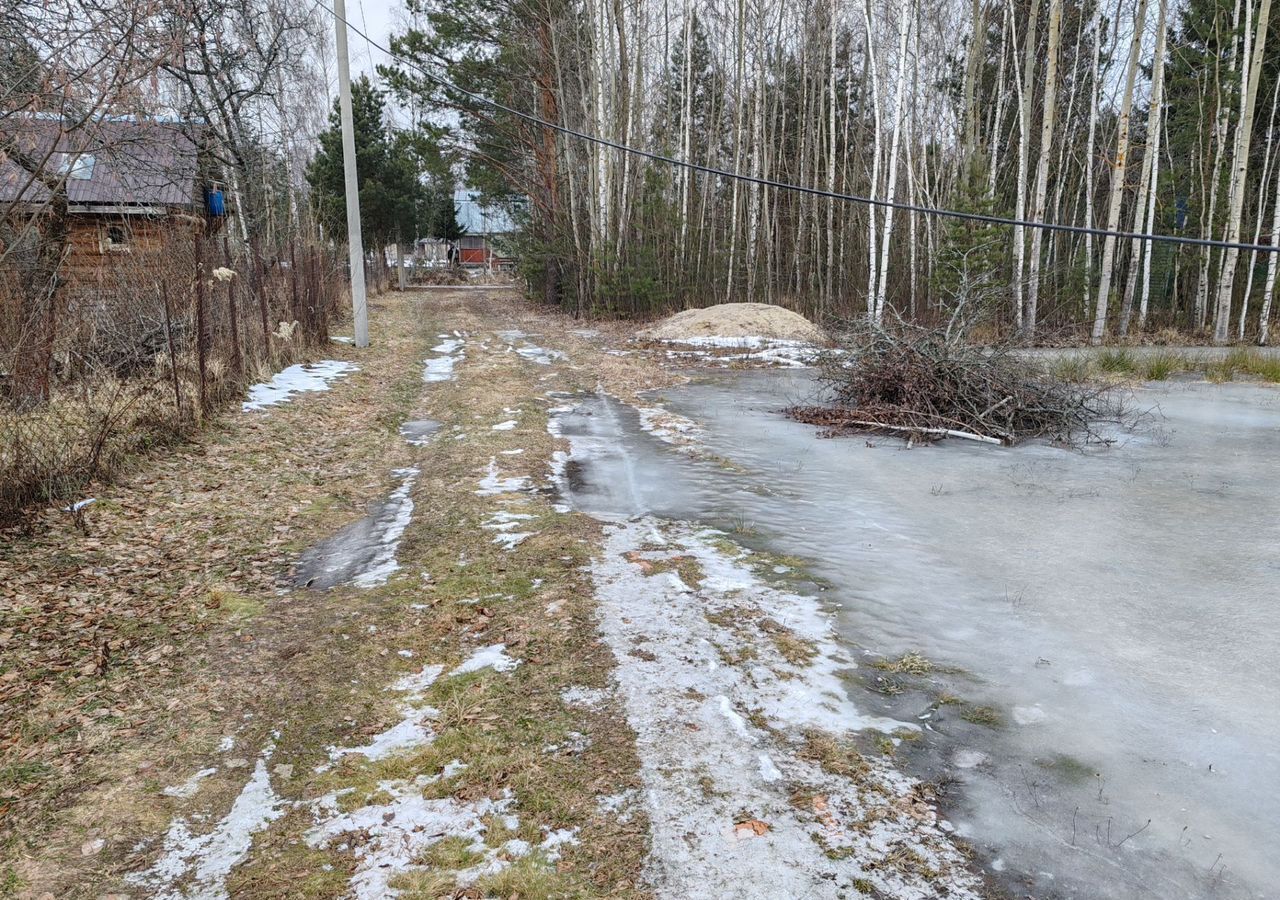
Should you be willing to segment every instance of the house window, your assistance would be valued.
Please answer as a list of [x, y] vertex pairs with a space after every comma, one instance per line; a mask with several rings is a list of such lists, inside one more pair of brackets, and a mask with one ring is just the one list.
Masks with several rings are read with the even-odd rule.
[[128, 226], [124, 223], [105, 225], [101, 233], [101, 244], [102, 252], [127, 252], [131, 250], [132, 238]]

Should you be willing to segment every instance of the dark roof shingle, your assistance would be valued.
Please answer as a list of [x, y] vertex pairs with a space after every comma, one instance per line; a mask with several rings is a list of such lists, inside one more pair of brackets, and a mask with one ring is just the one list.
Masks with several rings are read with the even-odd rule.
[[[101, 119], [70, 128], [56, 117], [14, 115], [0, 121], [0, 201], [43, 202], [50, 194], [43, 181], [52, 178], [66, 178], [68, 202], [74, 205], [116, 205], [189, 206], [202, 202], [197, 194], [198, 144], [202, 125], [119, 118]], [[42, 178], [34, 178], [21, 162], [40, 166]]]

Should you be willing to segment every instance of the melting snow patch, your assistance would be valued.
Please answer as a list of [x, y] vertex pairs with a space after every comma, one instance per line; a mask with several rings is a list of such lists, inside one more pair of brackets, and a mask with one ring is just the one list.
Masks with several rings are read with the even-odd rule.
[[241, 405], [244, 411], [258, 410], [288, 402], [295, 394], [304, 392], [327, 391], [331, 382], [351, 372], [358, 371], [358, 367], [349, 362], [327, 360], [315, 363], [292, 365], [275, 375], [269, 383], [262, 383], [251, 386], [247, 400]]
[[581, 755], [590, 745], [590, 738], [578, 731], [571, 731], [566, 735], [566, 739], [561, 743], [545, 745], [541, 750], [545, 753], [550, 754], [562, 753], [570, 755]]
[[451, 380], [454, 376], [454, 368], [457, 361], [466, 357], [462, 350], [465, 342], [460, 335], [453, 337], [441, 335], [444, 339], [441, 343], [432, 348], [432, 352], [443, 355], [430, 358], [424, 361], [423, 381], [427, 383], [433, 383]]
[[360, 587], [372, 587], [385, 583], [400, 567], [396, 557], [400, 540], [411, 519], [414, 506], [411, 492], [420, 470], [415, 467], [394, 470], [393, 474], [401, 479], [401, 484], [388, 498], [378, 546], [367, 567], [353, 578], [353, 583]]
[[180, 785], [172, 786], [163, 789], [162, 793], [167, 796], [184, 799], [188, 799], [194, 796], [199, 790], [199, 782], [218, 771], [216, 767], [210, 767], [198, 771], [188, 779]]
[[483, 837], [488, 829], [483, 820], [487, 816], [505, 813], [514, 802], [509, 792], [498, 800], [461, 801], [452, 798], [424, 799], [421, 790], [428, 780], [421, 777], [413, 782], [399, 781], [381, 781], [377, 789], [391, 798], [387, 802], [363, 807], [347, 813], [337, 813], [337, 795], [326, 796], [324, 807], [334, 812], [305, 833], [304, 839], [311, 847], [328, 847], [349, 833], [361, 837], [355, 845], [356, 870], [349, 883], [356, 900], [381, 900], [398, 896], [400, 892], [391, 886], [392, 880], [405, 873], [425, 868], [414, 861], [433, 845], [447, 839], [460, 839], [470, 842], [467, 849], [501, 865], [495, 851], [485, 845]]
[[561, 857], [561, 847], [578, 845], [580, 843], [577, 837], [577, 828], [561, 829], [549, 831], [540, 846], [543, 851], [548, 862], [555, 862]]
[[562, 702], [569, 706], [575, 706], [593, 710], [599, 708], [609, 696], [609, 692], [599, 689], [575, 686], [564, 689], [561, 695]]
[[515, 429], [519, 423], [515, 420], [508, 420], [491, 426], [491, 430], [498, 431], [507, 431]]
[[488, 646], [475, 651], [470, 657], [449, 674], [458, 675], [477, 671], [486, 668], [493, 668], [496, 672], [504, 673], [512, 671], [522, 662], [509, 656], [505, 652], [505, 644], [500, 643]]
[[152, 900], [181, 900], [186, 897], [204, 900], [228, 900], [226, 880], [232, 869], [247, 856], [254, 835], [283, 814], [285, 804], [273, 791], [266, 765], [275, 746], [269, 744], [258, 759], [252, 776], [227, 813], [209, 832], [199, 835], [193, 834], [186, 820], [175, 820], [163, 839], [163, 855], [147, 871], [126, 875], [126, 882], [152, 890]]
[[[747, 898], [856, 895], [861, 884], [871, 884], [883, 896], [977, 898], [979, 884], [937, 820], [936, 811], [913, 795], [915, 783], [881, 760], [869, 760], [867, 770], [852, 778], [833, 775], [797, 751], [804, 734], [814, 727], [838, 737], [870, 727], [890, 733], [913, 726], [862, 714], [849, 702], [841, 674], [852, 666], [835, 641], [832, 620], [816, 599], [778, 589], [751, 571], [750, 563], [720, 549], [723, 537], [682, 524], [639, 517], [608, 527], [604, 553], [592, 563], [602, 635], [615, 654], [618, 691], [641, 756], [642, 802], [651, 826], [652, 844], [645, 875], [658, 896], [731, 896]], [[645, 563], [691, 556], [705, 575], [697, 587], [647, 575]], [[773, 640], [778, 624], [814, 650], [810, 664], [795, 664], [784, 657]], [[753, 662], [745, 666], [723, 664], [721, 648], [750, 648]], [[801, 810], [792, 805], [787, 784], [804, 783], [814, 794]], [[751, 810], [751, 840], [736, 841], [735, 824], [742, 809]], [[909, 870], [893, 866], [890, 860], [908, 850], [924, 863]], [[719, 790], [708, 799], [701, 784], [708, 777]], [[738, 624], [732, 628], [716, 624], [720, 612]], [[657, 544], [663, 548], [635, 556], [636, 547]], [[637, 645], [649, 651], [642, 660], [629, 652]], [[761, 719], [747, 719], [740, 711], [750, 709]]]
[[375, 736], [364, 746], [348, 748], [329, 747], [329, 758], [334, 761], [351, 754], [363, 755], [370, 760], [381, 760], [400, 751], [427, 744], [435, 738], [429, 723], [439, 712], [430, 706], [420, 706], [425, 693], [440, 675], [443, 670], [443, 666], [429, 665], [418, 672], [404, 676], [392, 684], [388, 690], [406, 693], [405, 702], [400, 706], [401, 720]]
[[515, 493], [527, 489], [529, 481], [527, 477], [519, 476], [501, 477], [495, 457], [491, 457], [486, 470], [486, 476], [479, 481], [479, 489], [475, 493], [480, 496], [493, 496], [505, 493]]
[[536, 532], [522, 532], [516, 530], [520, 522], [536, 519], [535, 515], [520, 513], [515, 513], [504, 510], [499, 510], [491, 515], [487, 521], [480, 527], [497, 532], [492, 542], [498, 544], [508, 551], [512, 550], [528, 538], [533, 536]]
[[643, 407], [637, 409], [641, 429], [666, 443], [679, 447], [688, 447], [695, 443], [700, 430], [696, 424], [690, 420], [659, 407]]
[[776, 782], [782, 780], [782, 775], [768, 754], [760, 754], [758, 758], [760, 774], [762, 779], [766, 782]]
[[[737, 361], [759, 362], [789, 367], [804, 367], [812, 364], [822, 351], [809, 342], [756, 336], [733, 337], [719, 336], [702, 336], [661, 342], [669, 346], [695, 348], [691, 350], [668, 350], [668, 356], [677, 358], [684, 357], [722, 364]], [[741, 352], [725, 354], [719, 351], [734, 350]]]
[[625, 824], [632, 819], [632, 809], [636, 804], [639, 798], [639, 792], [634, 789], [628, 789], [618, 793], [598, 798], [596, 805], [599, 812], [603, 814], [614, 814], [618, 821]]

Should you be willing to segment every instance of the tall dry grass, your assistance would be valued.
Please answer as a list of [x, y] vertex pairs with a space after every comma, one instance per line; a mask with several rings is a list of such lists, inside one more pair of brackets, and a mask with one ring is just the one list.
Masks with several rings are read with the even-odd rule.
[[[328, 343], [328, 322], [338, 312], [342, 275], [333, 253], [306, 245], [259, 253], [220, 235], [196, 240], [180, 231], [137, 252], [104, 254], [100, 260], [69, 257], [53, 299], [36, 322], [19, 276], [0, 271], [0, 522], [13, 520], [34, 504], [73, 502], [89, 481], [114, 475], [128, 458], [189, 436], [253, 383]], [[47, 377], [47, 388], [37, 402], [16, 390], [14, 373], [34, 359]]]

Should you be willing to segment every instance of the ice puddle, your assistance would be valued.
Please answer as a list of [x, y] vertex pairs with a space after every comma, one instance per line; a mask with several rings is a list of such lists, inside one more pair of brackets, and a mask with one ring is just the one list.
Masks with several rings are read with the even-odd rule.
[[[891, 897], [978, 897], [978, 884], [917, 783], [879, 760], [858, 758], [843, 768], [819, 763], [825, 734], [842, 741], [859, 729], [877, 729], [896, 739], [916, 726], [863, 715], [849, 702], [839, 674], [854, 666], [835, 643], [831, 622], [816, 600], [772, 586], [753, 571], [751, 553], [732, 546], [724, 534], [644, 516], [610, 525], [603, 554], [592, 566], [602, 632], [617, 660], [616, 676], [629, 724], [636, 731], [652, 838], [646, 876], [660, 897], [829, 897], [856, 895], [863, 885]], [[677, 570], [698, 573], [687, 582]]]
[[[778, 565], [737, 545], [724, 533], [650, 515], [640, 482], [652, 474], [616, 439], [623, 410], [601, 398], [559, 398], [548, 425], [551, 435], [569, 440], [569, 450], [556, 451], [551, 470], [563, 501], [608, 522], [605, 548], [591, 567], [601, 631], [617, 662], [615, 675], [628, 723], [636, 731], [652, 845], [645, 876], [658, 897], [729, 897], [750, 898], [855, 896], [867, 889], [896, 898], [979, 897], [979, 885], [920, 784], [884, 762], [838, 749], [858, 730], [878, 730], [894, 743], [919, 731], [916, 725], [862, 714], [850, 701], [842, 676], [856, 664], [839, 648], [831, 617], [817, 599], [775, 585]], [[661, 440], [697, 451], [697, 430], [657, 407], [640, 411], [640, 426]]]
[[392, 474], [400, 483], [385, 500], [376, 504], [369, 514], [303, 552], [294, 579], [297, 585], [319, 589], [325, 589], [348, 583], [364, 588], [376, 587], [384, 583], [401, 568], [397, 556], [401, 539], [411, 521], [414, 508], [413, 489], [420, 472], [417, 466], [393, 470]]

